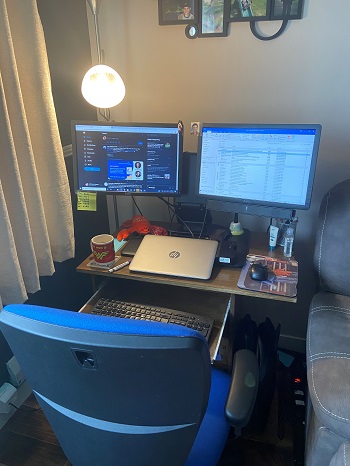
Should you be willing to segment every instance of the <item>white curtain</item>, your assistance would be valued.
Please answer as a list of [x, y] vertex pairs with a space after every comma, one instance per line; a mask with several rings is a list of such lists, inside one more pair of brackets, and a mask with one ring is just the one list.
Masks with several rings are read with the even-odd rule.
[[54, 261], [61, 262], [74, 256], [74, 233], [70, 191], [61, 144], [51, 90], [51, 84], [44, 35], [35, 0], [0, 0], [0, 304], [25, 302], [28, 293], [34, 293], [40, 289], [39, 276], [54, 274]]

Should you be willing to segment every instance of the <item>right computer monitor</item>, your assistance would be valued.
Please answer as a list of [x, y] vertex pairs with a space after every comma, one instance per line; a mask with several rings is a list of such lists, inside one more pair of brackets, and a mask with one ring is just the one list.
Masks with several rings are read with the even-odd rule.
[[203, 123], [200, 137], [197, 172], [198, 180], [198, 195], [208, 198], [208, 208], [215, 210], [275, 217], [287, 217], [292, 210], [309, 209], [310, 205], [321, 131], [321, 126], [317, 124], [295, 124], [291, 125], [271, 124], [217, 124]]

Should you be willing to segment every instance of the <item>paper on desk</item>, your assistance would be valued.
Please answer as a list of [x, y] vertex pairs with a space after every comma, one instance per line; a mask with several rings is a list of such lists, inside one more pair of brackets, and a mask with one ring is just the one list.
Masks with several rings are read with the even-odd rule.
[[124, 240], [120, 241], [115, 238], [114, 239], [114, 250], [117, 252], [120, 248], [121, 250], [121, 247], [125, 245], [126, 241], [127, 240]]
[[87, 266], [100, 269], [108, 270], [115, 265], [115, 263], [122, 257], [120, 256], [115, 256], [115, 260], [112, 261], [104, 264], [95, 262], [95, 260], [93, 259], [88, 262]]
[[[298, 273], [298, 262], [295, 260], [287, 260], [272, 258], [267, 256], [253, 255], [248, 255], [246, 263], [242, 269], [238, 282], [238, 287], [249, 290], [289, 297], [294, 297], [297, 295]], [[251, 280], [250, 273], [251, 264], [259, 262], [268, 267], [272, 270], [271, 279], [264, 281]]]

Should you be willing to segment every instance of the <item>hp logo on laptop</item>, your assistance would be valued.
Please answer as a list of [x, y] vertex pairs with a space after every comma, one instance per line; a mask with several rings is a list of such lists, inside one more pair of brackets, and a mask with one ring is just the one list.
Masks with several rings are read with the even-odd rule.
[[178, 251], [172, 251], [169, 253], [169, 257], [172, 258], [176, 259], [176, 258], [180, 257], [180, 252]]

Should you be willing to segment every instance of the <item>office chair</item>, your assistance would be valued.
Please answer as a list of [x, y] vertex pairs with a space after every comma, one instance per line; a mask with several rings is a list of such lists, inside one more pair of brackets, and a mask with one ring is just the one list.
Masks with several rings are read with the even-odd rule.
[[0, 313], [0, 328], [14, 353], [65, 454], [73, 466], [121, 465], [126, 466], [155, 466], [174, 465], [201, 466], [217, 464], [226, 441], [231, 423], [239, 429], [248, 422], [257, 395], [258, 365], [254, 353], [245, 349], [236, 353], [232, 381], [230, 375], [211, 366], [207, 342], [200, 334], [193, 330], [175, 325], [120, 319], [23, 304], [6, 306]]
[[349, 273], [350, 261], [350, 242], [349, 237], [350, 215], [350, 179], [338, 184], [328, 191], [321, 202], [317, 227], [316, 246], [314, 256], [314, 265], [317, 281], [317, 290], [310, 307], [307, 335], [307, 375], [310, 400], [308, 407], [305, 464], [309, 466], [337, 466], [350, 464], [350, 285]]

